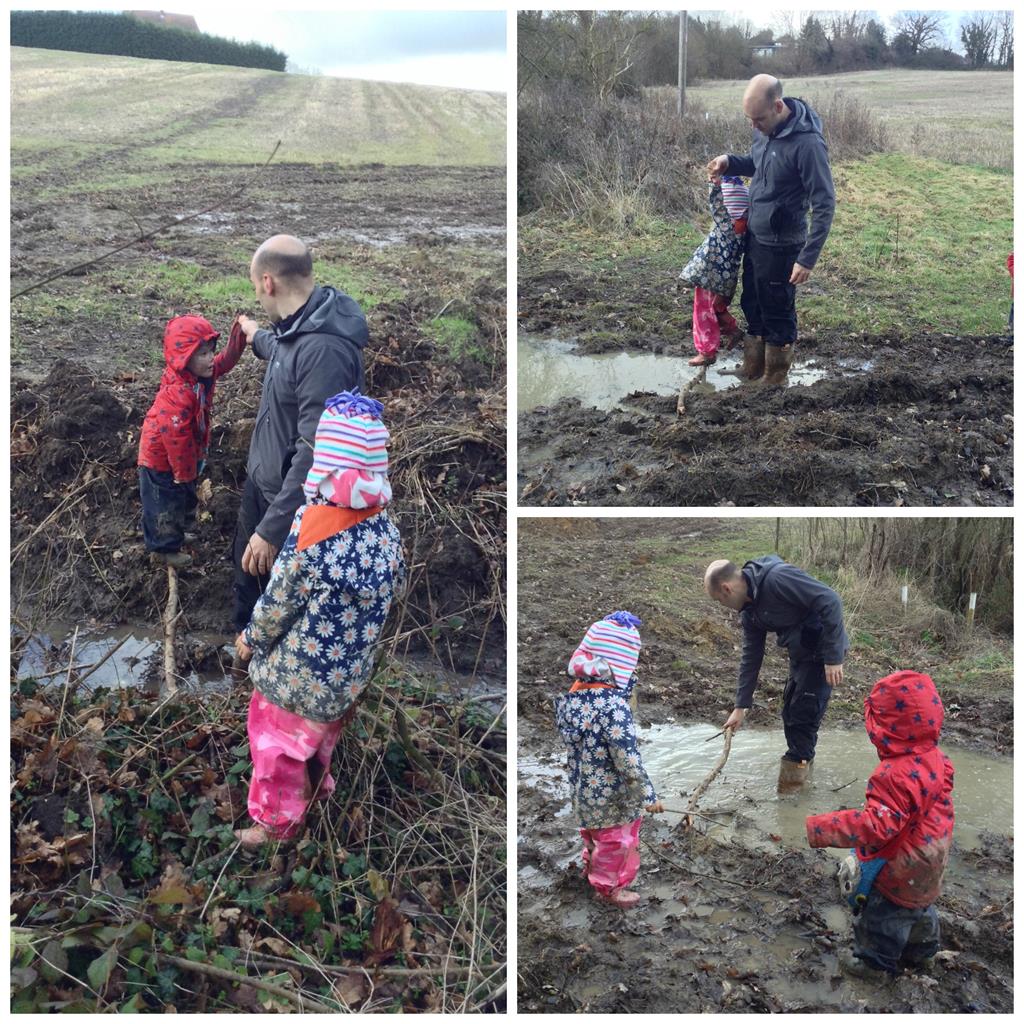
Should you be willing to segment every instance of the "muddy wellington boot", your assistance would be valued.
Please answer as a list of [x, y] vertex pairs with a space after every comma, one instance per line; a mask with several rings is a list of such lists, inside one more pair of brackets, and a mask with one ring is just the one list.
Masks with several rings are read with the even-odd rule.
[[801, 791], [806, 781], [809, 768], [809, 762], [805, 760], [797, 762], [784, 757], [780, 760], [780, 769], [777, 787], [777, 792], [781, 795], [788, 795]]
[[765, 371], [766, 348], [764, 338], [751, 336], [743, 338], [743, 363], [738, 375], [747, 380], [756, 380], [762, 377]]
[[842, 951], [838, 957], [838, 966], [843, 975], [875, 982], [881, 984], [886, 984], [893, 981], [894, 976], [885, 970], [875, 967], [867, 961], [856, 956], [852, 952]]
[[785, 385], [793, 359], [795, 344], [791, 343], [783, 346], [770, 345], [766, 347], [766, 357], [765, 371], [761, 382], [767, 386], [778, 386]]

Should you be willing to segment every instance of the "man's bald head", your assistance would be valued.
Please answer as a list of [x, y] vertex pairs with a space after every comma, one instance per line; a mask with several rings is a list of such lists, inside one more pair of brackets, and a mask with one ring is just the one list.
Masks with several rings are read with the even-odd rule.
[[261, 244], [252, 258], [250, 269], [250, 278], [258, 301], [273, 322], [279, 322], [303, 306], [314, 289], [312, 253], [306, 244], [294, 236], [281, 234], [273, 236]]
[[740, 568], [729, 560], [721, 559], [708, 564], [704, 579], [704, 588], [709, 597], [727, 607], [738, 611], [742, 609], [748, 600], [748, 589]]
[[313, 274], [312, 254], [307, 245], [295, 236], [281, 234], [273, 236], [262, 243], [255, 252], [252, 262], [252, 272], [254, 276], [269, 274], [279, 281], [293, 286], [302, 280], [312, 280]]
[[751, 122], [753, 127], [767, 136], [783, 121], [789, 116], [789, 110], [783, 101], [783, 87], [781, 81], [771, 75], [760, 74], [753, 77], [749, 82], [743, 96], [743, 113]]

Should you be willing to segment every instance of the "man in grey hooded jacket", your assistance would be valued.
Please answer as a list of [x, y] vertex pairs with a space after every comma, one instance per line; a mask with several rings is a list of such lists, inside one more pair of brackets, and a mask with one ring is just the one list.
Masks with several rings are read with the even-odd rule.
[[[791, 365], [797, 336], [796, 286], [807, 281], [830, 231], [835, 205], [834, 187], [820, 118], [804, 100], [782, 97], [782, 85], [777, 78], [761, 74], [750, 80], [743, 99], [743, 111], [755, 131], [749, 156], [721, 154], [706, 165], [710, 175], [730, 174], [751, 177], [750, 205], [742, 279], [741, 303], [751, 337], [745, 338], [742, 376], [752, 380], [763, 377], [764, 384], [784, 384]], [[807, 230], [808, 207], [812, 213], [811, 228]]]
[[789, 676], [783, 697], [782, 717], [787, 749], [780, 766], [779, 792], [791, 792], [801, 788], [816, 750], [817, 734], [833, 688], [843, 680], [843, 662], [849, 646], [844, 624], [841, 599], [833, 589], [774, 554], [746, 562], [741, 569], [728, 560], [717, 560], [708, 566], [703, 583], [708, 597], [739, 613], [743, 631], [743, 644], [734, 709], [724, 727], [739, 729], [752, 702], [764, 655], [767, 631], [776, 632], [778, 645], [787, 649], [789, 656]]
[[267, 362], [260, 404], [250, 443], [246, 480], [234, 541], [235, 568], [233, 626], [239, 632], [244, 629], [266, 582], [276, 554], [288, 533], [295, 512], [304, 501], [303, 485], [312, 461], [315, 434], [327, 397], [364, 386], [362, 351], [369, 340], [365, 316], [355, 300], [329, 286], [315, 285], [312, 256], [307, 246], [295, 236], [277, 235], [264, 242], [253, 256], [249, 273], [257, 298], [273, 325], [268, 331], [246, 316], [239, 319], [256, 356]]

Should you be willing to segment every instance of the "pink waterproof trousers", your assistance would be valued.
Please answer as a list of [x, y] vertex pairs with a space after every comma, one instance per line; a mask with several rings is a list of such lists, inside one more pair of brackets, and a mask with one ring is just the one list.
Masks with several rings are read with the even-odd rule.
[[335, 783], [329, 771], [332, 753], [344, 724], [344, 720], [327, 723], [314, 722], [274, 705], [255, 690], [250, 701], [247, 723], [253, 771], [248, 798], [248, 810], [251, 817], [276, 839], [292, 838], [300, 832], [311, 800], [325, 798], [334, 791]]
[[693, 318], [693, 334], [695, 349], [702, 355], [712, 357], [716, 355], [720, 347], [722, 332], [731, 333], [738, 331], [738, 324], [728, 310], [728, 303], [724, 297], [708, 290], [697, 287], [694, 293]]
[[640, 864], [639, 849], [639, 835], [642, 819], [638, 818], [632, 822], [600, 829], [580, 829], [584, 844], [583, 859], [589, 883], [601, 894], [607, 896], [617, 889], [628, 887], [636, 876]]

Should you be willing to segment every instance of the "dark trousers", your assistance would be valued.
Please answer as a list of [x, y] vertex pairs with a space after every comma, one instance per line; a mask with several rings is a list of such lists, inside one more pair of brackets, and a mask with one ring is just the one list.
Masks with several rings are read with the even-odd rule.
[[796, 286], [789, 283], [793, 267], [803, 245], [769, 246], [760, 244], [748, 230], [746, 248], [742, 268], [742, 291], [740, 304], [747, 321], [747, 330], [749, 334], [764, 338], [766, 344], [782, 346], [797, 341]]
[[139, 466], [139, 482], [142, 507], [142, 526], [145, 545], [150, 552], [170, 553], [181, 551], [186, 529], [191, 529], [195, 525], [197, 504], [196, 482], [175, 483], [173, 473], [166, 471], [157, 471], [144, 466]]
[[824, 661], [802, 647], [790, 649], [790, 674], [783, 695], [782, 719], [788, 749], [785, 757], [794, 761], [810, 761], [814, 758], [819, 727], [826, 711], [832, 689], [825, 680]]
[[232, 615], [232, 626], [238, 633], [247, 626], [256, 603], [267, 585], [270, 576], [253, 576], [242, 571], [242, 558], [249, 540], [266, 512], [269, 504], [251, 480], [247, 479], [243, 490], [233, 543], [232, 554], [234, 568], [233, 589], [234, 601]]
[[940, 932], [938, 917], [934, 905], [923, 908], [906, 908], [891, 902], [873, 888], [869, 893], [867, 901], [854, 924], [854, 955], [866, 961], [871, 967], [897, 974], [901, 967], [917, 965], [936, 954], [939, 950]]

